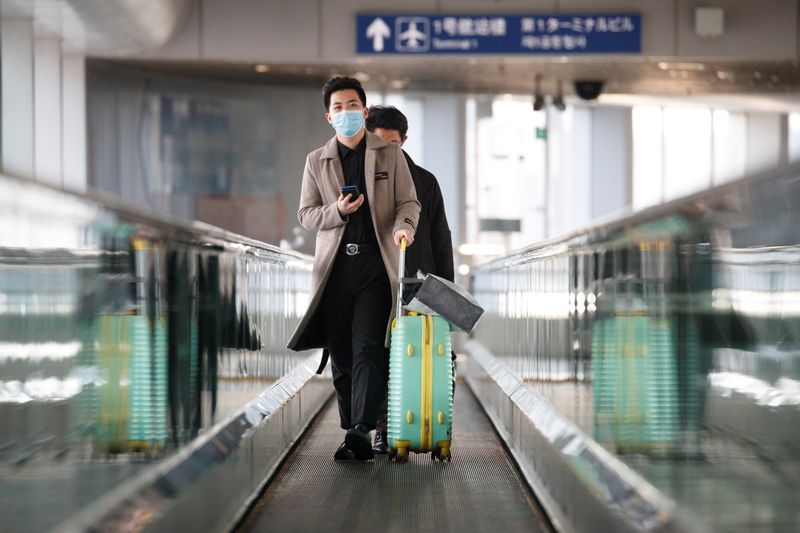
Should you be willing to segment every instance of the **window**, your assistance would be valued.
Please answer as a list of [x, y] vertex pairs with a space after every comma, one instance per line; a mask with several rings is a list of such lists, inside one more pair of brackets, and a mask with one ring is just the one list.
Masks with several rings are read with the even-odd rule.
[[638, 106], [633, 108], [632, 118], [633, 124], [633, 208], [637, 210], [660, 203], [663, 199], [663, 162], [662, 139], [663, 132], [662, 117], [662, 111], [660, 107]]
[[711, 113], [710, 109], [693, 108], [665, 107], [663, 111], [663, 123], [664, 199], [669, 200], [681, 197], [694, 192], [708, 188], [711, 184]]
[[714, 151], [713, 170], [713, 184], [720, 184], [744, 176], [746, 171], [747, 139], [747, 116], [743, 113], [737, 113], [724, 110], [713, 110], [713, 147]]
[[790, 113], [788, 117], [789, 130], [788, 133], [788, 156], [790, 161], [796, 161], [800, 160], [800, 113]]

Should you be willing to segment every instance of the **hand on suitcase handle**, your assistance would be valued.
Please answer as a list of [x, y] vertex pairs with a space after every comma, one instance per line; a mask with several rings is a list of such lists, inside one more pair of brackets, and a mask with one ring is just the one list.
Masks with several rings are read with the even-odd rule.
[[406, 241], [405, 247], [409, 246], [413, 243], [414, 239], [413, 232], [409, 230], [405, 229], [401, 229], [394, 232], [394, 240], [395, 244], [399, 247], [403, 247], [403, 241]]

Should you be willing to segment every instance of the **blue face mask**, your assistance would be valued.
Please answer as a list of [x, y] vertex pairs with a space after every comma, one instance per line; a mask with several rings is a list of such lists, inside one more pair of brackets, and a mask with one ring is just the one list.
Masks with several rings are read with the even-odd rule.
[[362, 110], [345, 110], [332, 115], [332, 124], [337, 133], [338, 133], [345, 137], [351, 137], [357, 134], [365, 124]]

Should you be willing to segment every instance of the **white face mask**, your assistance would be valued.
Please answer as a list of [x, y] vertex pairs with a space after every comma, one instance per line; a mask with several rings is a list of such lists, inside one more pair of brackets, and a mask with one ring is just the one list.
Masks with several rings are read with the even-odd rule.
[[338, 133], [345, 137], [352, 137], [358, 133], [363, 128], [365, 123], [362, 110], [348, 110], [344, 111], [341, 111], [332, 115], [332, 125], [337, 132]]

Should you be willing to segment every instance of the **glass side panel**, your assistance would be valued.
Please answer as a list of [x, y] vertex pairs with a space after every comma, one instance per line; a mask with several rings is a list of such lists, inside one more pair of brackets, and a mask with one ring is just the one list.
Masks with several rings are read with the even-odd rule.
[[474, 293], [487, 311], [474, 336], [580, 428], [665, 493], [719, 531], [796, 531], [800, 529], [800, 332], [800, 192], [800, 166], [768, 178], [737, 182], [674, 206], [669, 212], [655, 211], [590, 230], [572, 239], [530, 249], [516, 256], [493, 262], [474, 271]]
[[216, 232], [151, 220], [144, 216], [115, 210], [88, 199], [0, 177], [0, 515], [14, 531], [41, 531], [54, 527], [71, 514], [152, 464], [170, 455], [253, 398], [307, 356], [287, 351], [284, 344], [307, 306], [311, 270], [308, 258]]

